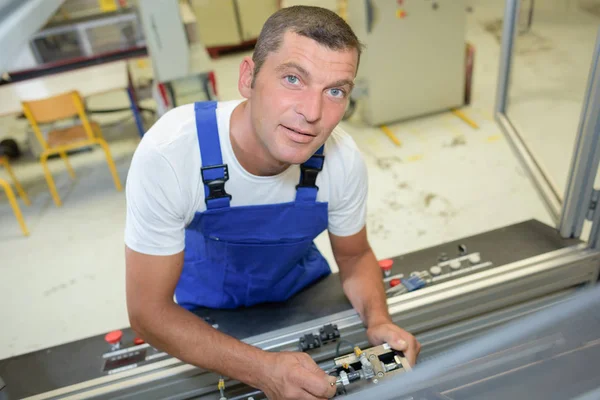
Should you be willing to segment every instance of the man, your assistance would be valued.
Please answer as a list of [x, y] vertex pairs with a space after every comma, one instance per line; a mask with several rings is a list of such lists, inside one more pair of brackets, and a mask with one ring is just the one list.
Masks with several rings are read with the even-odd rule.
[[155, 346], [184, 361], [246, 383], [265, 392], [269, 398], [320, 399], [335, 395], [334, 379], [326, 375], [307, 354], [289, 352], [279, 353], [267, 352], [241, 342], [214, 329], [187, 310], [197, 307], [232, 308], [284, 300], [331, 271], [312, 240], [327, 228], [345, 293], [365, 324], [369, 340], [375, 345], [385, 342], [404, 352], [413, 364], [421, 347], [413, 336], [390, 322], [379, 265], [368, 243], [365, 225], [367, 184], [366, 168], [352, 139], [337, 127], [344, 113], [358, 67], [361, 45], [348, 25], [332, 11], [313, 7], [283, 8], [268, 19], [260, 35], [252, 58], [246, 57], [240, 65], [238, 88], [245, 100], [217, 103], [208, 102], [182, 106], [168, 112], [147, 132], [133, 158], [127, 184], [126, 262], [127, 266], [127, 303], [132, 328]]

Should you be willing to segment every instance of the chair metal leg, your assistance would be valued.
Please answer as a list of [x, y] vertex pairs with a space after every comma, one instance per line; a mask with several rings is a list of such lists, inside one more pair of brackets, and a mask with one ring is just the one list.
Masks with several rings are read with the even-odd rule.
[[8, 173], [11, 177], [19, 195], [23, 201], [25, 205], [29, 206], [32, 204], [31, 203], [26, 193], [20, 184], [13, 171], [8, 160], [1, 158], [0, 159], [0, 164], [3, 164]]
[[96, 138], [103, 140], [105, 140], [101, 129], [98, 125], [96, 130], [95, 128], [93, 131], [93, 132]]
[[62, 158], [65, 163], [70, 176], [71, 176], [72, 179], [75, 179], [76, 177], [75, 173], [70, 163], [66, 153], [65, 151], [61, 151], [60, 153], [60, 157]]
[[16, 217], [25, 236], [29, 236], [29, 232], [25, 223], [24, 219], [17, 202], [13, 191], [9, 184], [4, 180], [0, 178], [0, 186], [2, 186], [6, 193], [10, 204]]
[[96, 138], [98, 139], [94, 140], [101, 146], [105, 153], [107, 162], [114, 181], [115, 186], [118, 191], [122, 191], [122, 186], [119, 177], [114, 161], [111, 155], [109, 147], [105, 140]]
[[61, 207], [62, 203], [58, 193], [56, 189], [54, 181], [47, 164], [48, 153], [44, 152], [40, 157], [40, 161], [44, 169], [45, 176], [51, 195], [57, 207]]

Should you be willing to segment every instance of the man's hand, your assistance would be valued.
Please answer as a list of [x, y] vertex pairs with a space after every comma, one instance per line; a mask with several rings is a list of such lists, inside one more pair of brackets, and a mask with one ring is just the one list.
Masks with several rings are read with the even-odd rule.
[[308, 400], [321, 399], [327, 399], [332, 397], [336, 394], [335, 377], [327, 375], [313, 360], [310, 356], [304, 353], [294, 352], [281, 352], [277, 353], [267, 353], [266, 362], [264, 365], [264, 372], [261, 378], [261, 385], [257, 388], [264, 392], [268, 399], [272, 400], [287, 399], [304, 399]]
[[403, 351], [411, 366], [415, 365], [417, 357], [420, 351], [421, 346], [414, 336], [392, 323], [385, 323], [369, 327], [367, 331], [367, 336], [370, 342], [374, 345], [380, 345], [387, 342], [391, 348], [399, 351]]

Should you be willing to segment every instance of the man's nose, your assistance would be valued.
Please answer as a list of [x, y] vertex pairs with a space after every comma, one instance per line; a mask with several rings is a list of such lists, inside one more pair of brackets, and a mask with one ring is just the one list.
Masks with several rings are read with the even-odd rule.
[[296, 109], [297, 113], [301, 114], [305, 119], [308, 123], [313, 123], [317, 121], [321, 118], [322, 110], [322, 104], [323, 100], [321, 91], [312, 90], [311, 91], [307, 91], [300, 101]]

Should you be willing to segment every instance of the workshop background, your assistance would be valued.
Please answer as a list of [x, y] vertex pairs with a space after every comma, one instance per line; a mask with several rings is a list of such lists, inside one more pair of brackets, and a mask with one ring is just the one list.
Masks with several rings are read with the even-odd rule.
[[[125, 302], [124, 261], [125, 184], [130, 161], [144, 131], [170, 107], [207, 99], [229, 100], [239, 98], [237, 79], [240, 60], [249, 54], [265, 19], [279, 8], [301, 3], [328, 7], [349, 21], [358, 34], [371, 33], [346, 119], [341, 124], [357, 143], [366, 160], [370, 179], [368, 225], [369, 239], [378, 258], [386, 258], [532, 218], [554, 225], [552, 216], [494, 117], [505, 3], [501, 0], [472, 0], [374, 1], [367, 12], [363, 2], [335, 0], [182, 0], [174, 7], [168, 2], [137, 0], [6, 0], [0, 1], [0, 69], [3, 74], [0, 89], [0, 177], [3, 189], [0, 194], [0, 359], [95, 335], [128, 325]], [[564, 193], [600, 19], [600, 0], [522, 0], [520, 7], [506, 113], [558, 193]], [[91, 131], [101, 130], [106, 147], [87, 141], [82, 148], [73, 145], [71, 140], [89, 134], [72, 118], [50, 123], [54, 116], [68, 115], [71, 110], [86, 113]], [[80, 92], [82, 99], [69, 93], [54, 104], [24, 103], [72, 91]], [[336, 271], [326, 233], [316, 242]]]

